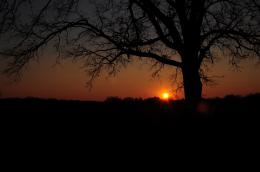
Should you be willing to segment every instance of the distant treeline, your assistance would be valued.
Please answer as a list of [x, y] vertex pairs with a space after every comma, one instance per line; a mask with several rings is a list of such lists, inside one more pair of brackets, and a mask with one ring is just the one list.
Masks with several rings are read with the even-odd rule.
[[[122, 99], [117, 97], [109, 97], [104, 101], [85, 101], [69, 100], [47, 99], [35, 98], [30, 97], [26, 98], [14, 98], [0, 99], [0, 111], [4, 114], [31, 114], [38, 115], [36, 114], [53, 115], [72, 115], [95, 116], [105, 116], [106, 119], [110, 118], [123, 119], [142, 119], [148, 116], [156, 116], [160, 118], [167, 116], [170, 118], [178, 118], [187, 117], [187, 108], [184, 100], [175, 100], [163, 101], [156, 97], [144, 99], [138, 98], [132, 98], [130, 97]], [[230, 117], [235, 118], [239, 116], [249, 116], [253, 114], [259, 114], [260, 94], [258, 93], [245, 96], [228, 95], [223, 98], [203, 99], [200, 104], [197, 105], [197, 112], [196, 116], [200, 118], [219, 118], [221, 117], [226, 118]]]
[[[35, 97], [15, 98], [0, 98], [0, 101], [3, 102], [20, 102], [24, 101], [29, 102], [47, 102], [45, 101], [54, 102], [69, 102], [80, 103], [84, 103], [111, 102], [116, 102], [114, 103], [121, 102], [158, 102], [184, 102], [184, 100], [183, 99], [179, 100], [175, 100], [171, 99], [168, 101], [162, 100], [158, 97], [142, 98], [128, 97], [122, 98], [115, 96], [109, 96], [103, 101], [91, 101], [85, 100], [87, 101], [81, 100], [69, 100], [50, 98], [41, 98]], [[248, 99], [256, 99], [260, 97], [260, 93], [253, 93], [255, 94], [250, 94], [245, 96], [235, 95], [229, 94], [231, 95], [226, 95], [225, 97], [205, 98], [202, 100], [205, 101], [226, 100], [230, 100], [230, 99], [234, 100]]]
[[55, 138], [61, 135], [65, 138], [69, 137], [86, 138], [109, 138], [113, 137], [118, 139], [123, 137], [128, 140], [131, 138], [136, 141], [144, 139], [148, 137], [153, 140], [155, 138], [159, 140], [167, 138], [171, 138], [176, 134], [185, 136], [190, 133], [203, 133], [205, 137], [211, 136], [215, 138], [217, 136], [221, 137], [225, 135], [227, 139], [237, 135], [238, 137], [252, 135], [254, 139], [259, 130], [260, 114], [260, 94], [251, 94], [253, 95], [242, 96], [229, 95], [223, 98], [205, 99], [197, 106], [197, 113], [193, 117], [187, 110], [186, 104], [183, 100], [173, 101], [162, 101], [158, 98], [150, 98], [146, 99], [134, 98], [126, 98], [122, 99], [115, 97], [108, 97], [104, 102], [92, 101], [58, 100], [54, 99], [24, 98], [16, 98], [0, 99], [0, 119], [2, 127], [7, 134], [11, 136], [16, 132], [23, 136], [25, 133], [29, 133], [30, 137], [46, 134]]

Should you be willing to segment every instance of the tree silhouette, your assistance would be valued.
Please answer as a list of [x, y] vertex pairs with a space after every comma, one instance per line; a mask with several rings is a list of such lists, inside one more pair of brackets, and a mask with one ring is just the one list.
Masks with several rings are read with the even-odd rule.
[[17, 5], [12, 4], [6, 0], [4, 0], [0, 2], [0, 34], [2, 34], [6, 32], [13, 23], [14, 19], [15, 21], [15, 14], [14, 16], [15, 7], [17, 10]]
[[[110, 73], [116, 72], [118, 68], [124, 66], [135, 58], [150, 59], [160, 65], [167, 65], [179, 68], [182, 72], [185, 98], [188, 102], [196, 102], [201, 99], [202, 87], [202, 79], [206, 77], [202, 67], [208, 63], [213, 63], [219, 52], [224, 52], [225, 56], [229, 56], [233, 65], [237, 65], [237, 60], [252, 56], [260, 57], [260, 19], [259, 0], [245, 0], [241, 1], [233, 0], [95, 0], [82, 1], [78, 0], [47, 0], [43, 1], [26, 1], [22, 4], [15, 23], [10, 35], [15, 35], [14, 40], [1, 51], [1, 55], [13, 59], [4, 72], [10, 74], [17, 74], [32, 59], [38, 56], [39, 50], [49, 45], [54, 46], [60, 57], [67, 56], [77, 59], [86, 59], [85, 66], [90, 75], [90, 81], [100, 75], [101, 70], [106, 70]], [[12, 36], [7, 38], [12, 41]]]

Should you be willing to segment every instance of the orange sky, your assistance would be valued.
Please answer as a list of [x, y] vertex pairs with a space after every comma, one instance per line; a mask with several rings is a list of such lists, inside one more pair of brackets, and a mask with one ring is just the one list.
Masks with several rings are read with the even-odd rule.
[[[47, 98], [69, 99], [92, 100], [104, 100], [107, 96], [129, 97], [140, 97], [144, 98], [156, 96], [161, 96], [162, 92], [176, 89], [176, 84], [172, 82], [171, 77], [176, 68], [165, 68], [161, 73], [160, 78], [152, 78], [151, 76], [152, 72], [149, 65], [145, 65], [141, 63], [135, 63], [122, 70], [116, 77], [102, 77], [96, 80], [91, 91], [88, 90], [85, 85], [87, 77], [83, 69], [80, 68], [81, 64], [68, 61], [63, 61], [61, 66], [52, 67], [54, 62], [52, 60], [41, 58], [39, 63], [35, 62], [30, 63], [29, 68], [24, 73], [22, 80], [17, 83], [13, 83], [7, 78], [3, 76], [0, 76], [0, 89], [1, 97], [25, 97], [29, 96]], [[225, 77], [214, 78], [217, 84], [208, 86], [203, 88], [203, 97], [222, 97], [228, 94], [236, 94], [243, 95], [251, 93], [260, 92], [260, 82], [259, 78], [260, 70], [260, 65], [256, 65], [256, 60], [251, 59], [241, 63], [242, 68], [242, 72], [235, 71], [227, 64], [227, 60], [220, 61], [212, 67], [209, 73], [212, 75], [223, 76]], [[172, 92], [174, 98], [182, 98], [182, 91], [179, 91], [177, 96], [175, 92]]]

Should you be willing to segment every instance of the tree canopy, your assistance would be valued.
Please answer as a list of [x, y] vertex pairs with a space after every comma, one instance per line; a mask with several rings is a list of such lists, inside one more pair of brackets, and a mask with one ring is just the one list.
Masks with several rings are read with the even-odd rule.
[[213, 63], [220, 52], [224, 52], [224, 57], [229, 57], [232, 64], [236, 65], [238, 60], [250, 57], [260, 57], [260, 0], [245, 0], [241, 1], [233, 0], [105, 0], [86, 0], [59, 0], [33, 1], [12, 0], [1, 2], [0, 8], [7, 9], [0, 12], [1, 23], [0, 32], [2, 41], [6, 41], [6, 44], [1, 46], [1, 56], [12, 59], [4, 72], [8, 74], [17, 74], [32, 59], [38, 56], [39, 51], [48, 46], [53, 46], [58, 53], [58, 57], [70, 57], [74, 59], [85, 59], [85, 69], [90, 73], [90, 81], [100, 75], [102, 69], [114, 74], [120, 67], [125, 66], [135, 58], [150, 59], [160, 66], [168, 65], [180, 68], [182, 72], [185, 96], [186, 100], [199, 100], [201, 96], [202, 85], [201, 81], [205, 75], [202, 67], [208, 63]]

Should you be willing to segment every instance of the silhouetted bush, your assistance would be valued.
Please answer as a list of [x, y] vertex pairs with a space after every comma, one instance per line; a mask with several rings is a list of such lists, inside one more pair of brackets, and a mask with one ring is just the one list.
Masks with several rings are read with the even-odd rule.
[[105, 102], [112, 103], [117, 103], [122, 101], [122, 99], [118, 97], [112, 97], [114, 96], [110, 97], [107, 97], [105, 101]]

